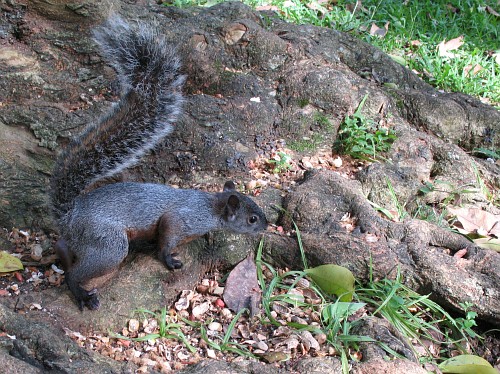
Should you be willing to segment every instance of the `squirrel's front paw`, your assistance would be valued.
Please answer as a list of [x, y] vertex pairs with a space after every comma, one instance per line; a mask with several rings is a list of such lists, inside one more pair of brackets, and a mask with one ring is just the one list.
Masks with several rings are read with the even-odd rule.
[[173, 256], [177, 255], [175, 254], [169, 254], [163, 257], [163, 261], [166, 266], [169, 270], [179, 269], [182, 268], [183, 264], [180, 260], [174, 258]]
[[100, 304], [97, 293], [97, 289], [94, 289], [90, 291], [85, 291], [81, 293], [77, 299], [77, 303], [79, 307], [80, 311], [83, 311], [84, 307], [86, 307], [90, 310], [95, 310], [99, 308]]

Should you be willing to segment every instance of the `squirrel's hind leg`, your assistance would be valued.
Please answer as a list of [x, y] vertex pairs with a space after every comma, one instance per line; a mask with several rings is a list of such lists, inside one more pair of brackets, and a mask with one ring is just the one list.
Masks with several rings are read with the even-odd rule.
[[110, 273], [118, 267], [128, 254], [128, 238], [125, 232], [112, 232], [106, 229], [106, 236], [95, 238], [91, 240], [87, 238], [87, 243], [78, 245], [75, 251], [76, 255], [75, 261], [67, 273], [65, 278], [69, 288], [76, 300], [78, 306], [81, 311], [85, 307], [93, 310], [98, 309], [100, 304], [96, 288], [89, 291], [83, 288], [82, 285], [95, 278], [103, 276]]
[[176, 254], [171, 252], [181, 240], [175, 232], [182, 232], [182, 229], [177, 226], [179, 225], [172, 221], [166, 213], [160, 219], [158, 226], [158, 236], [159, 258], [165, 265], [169, 270], [179, 269], [182, 268], [183, 264], [181, 261], [175, 258]]

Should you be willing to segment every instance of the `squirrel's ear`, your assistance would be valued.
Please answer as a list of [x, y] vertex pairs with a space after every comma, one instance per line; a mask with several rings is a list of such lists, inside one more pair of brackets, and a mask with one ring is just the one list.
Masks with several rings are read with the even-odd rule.
[[236, 189], [235, 184], [231, 181], [227, 181], [224, 185], [223, 191], [225, 192], [228, 191], [234, 191]]
[[228, 215], [228, 219], [232, 221], [235, 217], [240, 207], [240, 200], [238, 196], [236, 195], [230, 195], [227, 202]]

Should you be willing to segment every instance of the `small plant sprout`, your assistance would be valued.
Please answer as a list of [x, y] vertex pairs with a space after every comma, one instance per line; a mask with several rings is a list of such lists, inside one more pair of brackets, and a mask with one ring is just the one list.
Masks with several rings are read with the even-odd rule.
[[272, 167], [271, 171], [276, 174], [282, 173], [288, 171], [292, 166], [292, 157], [285, 153], [286, 152], [279, 151], [268, 162]]
[[334, 144], [334, 149], [341, 153], [349, 155], [354, 158], [374, 161], [378, 158], [380, 153], [387, 152], [396, 138], [396, 136], [391, 129], [380, 128], [374, 121], [365, 117], [360, 113], [368, 96], [369, 95], [365, 95], [354, 114], [345, 118], [340, 127], [337, 138]]

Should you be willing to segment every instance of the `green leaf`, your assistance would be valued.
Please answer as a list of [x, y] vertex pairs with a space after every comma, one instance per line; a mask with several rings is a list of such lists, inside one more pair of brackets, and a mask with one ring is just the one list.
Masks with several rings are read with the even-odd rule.
[[389, 55], [392, 59], [393, 60], [403, 66], [406, 66], [406, 62], [405, 58], [400, 56], [389, 54]]
[[397, 89], [398, 87], [398, 85], [394, 83], [384, 83], [383, 86], [386, 87], [393, 89]]
[[[326, 305], [323, 309], [321, 313], [324, 320], [326, 324], [333, 324], [340, 321], [345, 320], [350, 316], [356, 313], [360, 309], [366, 306], [366, 303], [344, 302], [339, 302], [338, 299], [335, 303]], [[329, 328], [329, 331], [332, 331], [332, 328]], [[339, 327], [341, 325], [336, 325]]]
[[336, 294], [340, 299], [340, 301], [348, 302], [352, 300], [352, 295], [354, 291], [354, 287], [355, 279], [352, 273], [347, 268], [332, 264], [328, 264], [305, 270], [306, 274], [325, 292], [329, 294]]
[[475, 148], [473, 151], [473, 153], [477, 155], [477, 154], [482, 155], [495, 159], [500, 159], [500, 153], [496, 152], [496, 151], [484, 148]]
[[354, 314], [360, 309], [366, 306], [366, 303], [343, 302], [339, 302], [335, 304], [337, 309], [336, 311], [336, 315], [340, 318], [346, 318]]
[[488, 238], [481, 238], [475, 239], [473, 240], [475, 244], [482, 248], [486, 249], [490, 249], [500, 253], [500, 239], [492, 238], [486, 237]]
[[486, 360], [481, 357], [473, 355], [461, 355], [449, 359], [445, 361], [439, 365], [440, 370], [444, 373], [460, 373], [466, 374], [470, 373], [485, 374], [498, 374], [498, 371], [491, 366]]
[[0, 273], [5, 273], [12, 272], [18, 270], [22, 270], [23, 266], [20, 260], [16, 257], [6, 252], [2, 251], [1, 253], [0, 251]]

